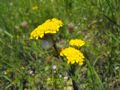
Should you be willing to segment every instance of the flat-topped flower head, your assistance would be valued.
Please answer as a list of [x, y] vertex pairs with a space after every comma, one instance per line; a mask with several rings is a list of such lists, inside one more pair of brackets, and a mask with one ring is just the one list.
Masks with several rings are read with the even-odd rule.
[[76, 64], [74, 63], [81, 65], [82, 65], [84, 61], [84, 57], [83, 53], [76, 49], [72, 47], [69, 47], [64, 49], [60, 52], [60, 56], [65, 56], [67, 60], [67, 63], [70, 64]]
[[49, 19], [46, 21], [41, 25], [40, 25], [32, 31], [30, 35], [30, 39], [34, 39], [43, 38], [45, 34], [54, 34], [58, 32], [60, 27], [64, 26], [63, 25], [62, 21], [55, 18], [51, 19]]
[[80, 47], [84, 45], [85, 43], [86, 42], [80, 39], [72, 39], [71, 41], [70, 39], [69, 45], [72, 46]]

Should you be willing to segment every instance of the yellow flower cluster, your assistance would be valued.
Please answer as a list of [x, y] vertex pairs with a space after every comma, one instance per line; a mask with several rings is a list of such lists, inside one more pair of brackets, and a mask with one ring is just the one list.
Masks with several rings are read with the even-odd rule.
[[45, 34], [54, 34], [58, 32], [60, 27], [64, 26], [63, 25], [62, 21], [55, 18], [51, 19], [47, 19], [49, 20], [45, 21], [45, 23], [41, 24], [43, 25], [40, 25], [32, 31], [30, 35], [30, 39], [33, 39], [36, 38], [34, 39], [43, 38]]
[[70, 39], [69, 45], [79, 47], [83, 46], [85, 43], [83, 40], [79, 39], [72, 39], [71, 41]]
[[83, 53], [78, 50], [72, 47], [69, 47], [64, 49], [60, 52], [60, 56], [65, 56], [67, 59], [67, 63], [69, 64], [73, 64], [78, 63], [76, 64], [82, 65], [84, 60], [84, 55], [82, 54]]

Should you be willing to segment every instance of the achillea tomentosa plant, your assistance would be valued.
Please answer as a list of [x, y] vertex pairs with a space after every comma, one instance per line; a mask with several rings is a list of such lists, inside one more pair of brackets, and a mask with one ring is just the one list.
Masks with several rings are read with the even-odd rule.
[[65, 56], [67, 59], [67, 63], [70, 64], [75, 64], [76, 63], [82, 65], [84, 60], [84, 55], [78, 50], [72, 47], [67, 47], [69, 48], [65, 48], [65, 49], [61, 51], [60, 55], [63, 56]]
[[[85, 58], [82, 52], [78, 49], [76, 48], [79, 48], [85, 44], [85, 42], [83, 40], [79, 39], [73, 39], [69, 41], [69, 47], [62, 49], [59, 53], [58, 51], [56, 52], [60, 54], [58, 55], [64, 57], [65, 57], [67, 61], [67, 64], [70, 64], [70, 68], [71, 67], [68, 72], [72, 79], [73, 74], [74, 76], [75, 74], [75, 70], [74, 66], [77, 64], [82, 65], [84, 62], [84, 58]], [[40, 25], [32, 31], [30, 35], [30, 39], [36, 39], [36, 40], [44, 38], [45, 35], [49, 35], [49, 34], [51, 35], [56, 34], [59, 30], [59, 28], [63, 26], [63, 22], [62, 21], [55, 18], [51, 19], [49, 19], [46, 21], [41, 25]], [[73, 85], [73, 89], [76, 90], [78, 90], [78, 86], [76, 84], [75, 80], [72, 80]], [[59, 59], [61, 58], [59, 57], [58, 57]], [[58, 47], [53, 47], [56, 48]], [[54, 41], [53, 43], [55, 43]], [[64, 59], [63, 61], [65, 61]]]
[[41, 25], [40, 25], [36, 28], [34, 28], [36, 29], [32, 31], [30, 37], [30, 39], [33, 39], [36, 38], [34, 39], [43, 38], [45, 34], [54, 34], [58, 32], [60, 27], [64, 25], [63, 24], [62, 21], [59, 20], [55, 18], [51, 19], [50, 19], [46, 21]]

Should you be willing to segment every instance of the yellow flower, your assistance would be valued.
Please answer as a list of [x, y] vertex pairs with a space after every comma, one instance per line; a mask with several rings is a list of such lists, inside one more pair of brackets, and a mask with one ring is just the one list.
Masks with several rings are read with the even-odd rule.
[[46, 21], [41, 25], [40, 25], [32, 31], [30, 35], [30, 39], [33, 39], [36, 38], [34, 39], [43, 38], [45, 34], [54, 34], [58, 32], [60, 27], [64, 26], [63, 25], [62, 21], [55, 18], [51, 19], [49, 19]]
[[80, 39], [72, 39], [71, 41], [70, 39], [69, 45], [79, 47], [83, 46], [85, 43], [86, 42]]
[[76, 63], [82, 65], [84, 61], [84, 57], [83, 53], [76, 49], [72, 47], [69, 47], [64, 49], [60, 52], [60, 56], [65, 56], [67, 58], [67, 62], [68, 64], [72, 64]]

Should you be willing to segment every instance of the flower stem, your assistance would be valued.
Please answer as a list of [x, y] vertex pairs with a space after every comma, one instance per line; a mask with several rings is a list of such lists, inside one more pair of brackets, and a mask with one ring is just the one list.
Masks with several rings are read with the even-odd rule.
[[69, 74], [72, 79], [73, 89], [74, 90], [78, 90], [78, 86], [76, 82], [73, 78], [75, 75], [75, 65], [71, 65], [69, 70]]
[[57, 58], [59, 58], [59, 52], [56, 45], [56, 39], [55, 41], [53, 36], [52, 39], [53, 47], [55, 51], [55, 53]]

